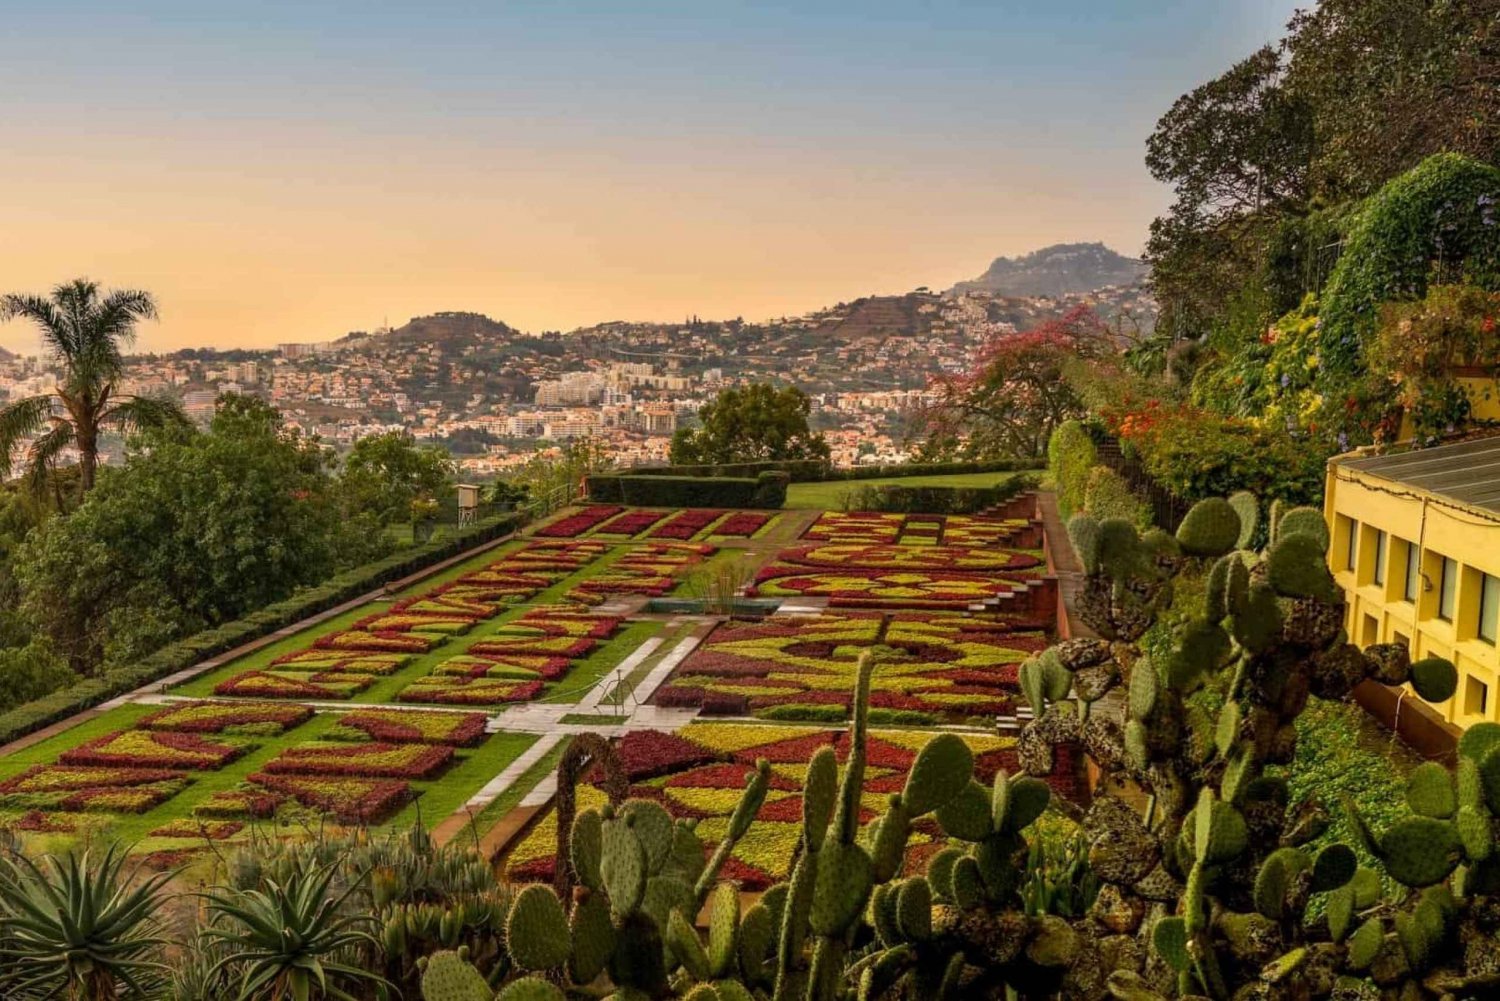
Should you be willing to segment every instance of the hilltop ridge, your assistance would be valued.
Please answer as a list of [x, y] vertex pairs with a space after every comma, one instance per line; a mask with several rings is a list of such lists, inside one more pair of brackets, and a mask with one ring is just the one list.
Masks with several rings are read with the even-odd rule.
[[1026, 297], [1054, 296], [1088, 292], [1108, 286], [1126, 286], [1136, 284], [1145, 278], [1149, 268], [1143, 261], [1121, 255], [1100, 242], [1055, 244], [1016, 258], [997, 257], [983, 274], [972, 280], [959, 282], [952, 287], [950, 294], [981, 291], [1007, 296]]

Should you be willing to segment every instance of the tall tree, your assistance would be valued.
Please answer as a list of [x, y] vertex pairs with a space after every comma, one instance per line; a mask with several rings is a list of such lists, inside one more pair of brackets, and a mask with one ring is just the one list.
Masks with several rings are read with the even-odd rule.
[[123, 370], [122, 350], [134, 342], [138, 322], [157, 317], [157, 305], [148, 291], [112, 290], [102, 294], [98, 283], [82, 279], [56, 286], [48, 296], [9, 293], [0, 298], [0, 320], [30, 319], [39, 329], [44, 343], [63, 372], [53, 392], [25, 398], [0, 408], [0, 479], [12, 475], [12, 456], [24, 440], [30, 439], [24, 462], [33, 485], [42, 486], [64, 452], [73, 447], [79, 455], [79, 498], [94, 487], [101, 434], [109, 429], [123, 433], [187, 422], [179, 407], [167, 400], [119, 393], [115, 389]]
[[973, 368], [960, 376], [940, 379], [932, 385], [938, 401], [918, 415], [917, 425], [937, 447], [924, 448], [924, 457], [940, 457], [943, 449], [977, 459], [1042, 456], [1053, 431], [1064, 421], [1081, 415], [1085, 407], [1066, 376], [1066, 367], [1076, 360], [1098, 358], [1115, 352], [1115, 336], [1091, 309], [1082, 306], [1027, 331], [998, 335], [983, 348]]
[[830, 451], [825, 439], [811, 430], [808, 420], [812, 401], [799, 389], [790, 386], [779, 390], [768, 384], [756, 383], [723, 390], [716, 398], [699, 410], [699, 427], [679, 429], [672, 442], [669, 459], [675, 464], [712, 464], [778, 460], [827, 459]]
[[448, 451], [438, 446], [418, 446], [409, 431], [393, 431], [366, 436], [356, 441], [344, 464], [342, 483], [349, 511], [354, 514], [370, 513], [387, 523], [410, 519], [413, 501], [441, 501], [454, 492], [451, 480], [457, 468]]

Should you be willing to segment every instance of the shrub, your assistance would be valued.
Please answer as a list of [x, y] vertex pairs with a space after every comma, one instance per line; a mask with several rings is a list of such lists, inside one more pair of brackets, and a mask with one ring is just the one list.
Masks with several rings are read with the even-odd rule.
[[1054, 482], [1061, 514], [1065, 518], [1085, 508], [1088, 474], [1096, 465], [1098, 460], [1096, 448], [1085, 427], [1079, 421], [1068, 421], [1057, 427], [1048, 443], [1048, 470]]
[[1035, 480], [1029, 476], [1017, 475], [1001, 483], [988, 487], [912, 486], [892, 485], [866, 486], [851, 492], [847, 504], [847, 510], [901, 513], [962, 514], [976, 513], [1004, 502], [1035, 486]]
[[590, 500], [602, 504], [624, 504], [659, 507], [779, 508], [785, 503], [786, 473], [763, 473], [758, 477], [724, 477], [597, 474], [587, 477], [587, 492]]
[[1141, 528], [1151, 527], [1152, 515], [1150, 508], [1134, 494], [1125, 480], [1111, 468], [1097, 465], [1087, 475], [1083, 509], [1090, 515], [1100, 520], [1115, 518], [1124, 519]]

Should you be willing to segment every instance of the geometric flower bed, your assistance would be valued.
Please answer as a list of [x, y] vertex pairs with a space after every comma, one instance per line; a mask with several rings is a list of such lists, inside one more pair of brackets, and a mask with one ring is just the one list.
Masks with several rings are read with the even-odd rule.
[[485, 738], [486, 715], [479, 713], [423, 711], [419, 712], [374, 708], [368, 708], [348, 713], [340, 717], [337, 728], [327, 736], [333, 739], [403, 743], [437, 744], [458, 747], [475, 745]]
[[133, 813], [143, 812], [165, 801], [187, 786], [190, 777], [179, 771], [160, 768], [88, 767], [61, 765], [36, 765], [0, 784], [0, 808]]
[[284, 797], [294, 799], [305, 807], [332, 814], [338, 822], [346, 824], [377, 823], [394, 813], [411, 798], [412, 792], [408, 783], [401, 780], [351, 777], [323, 777], [287, 774], [255, 773], [247, 779], [279, 800]]
[[246, 671], [216, 685], [213, 693], [222, 696], [239, 696], [261, 698], [336, 700], [347, 699], [368, 688], [378, 679], [374, 676], [333, 671], [308, 674], [286, 670]]
[[624, 621], [617, 617], [593, 615], [578, 611], [577, 606], [541, 606], [499, 627], [496, 631], [436, 667], [431, 674], [414, 680], [397, 694], [397, 701], [418, 703], [481, 706], [534, 700], [541, 692], [544, 682], [560, 679], [577, 660], [590, 654], [601, 640], [613, 634]]
[[414, 703], [477, 706], [493, 706], [507, 703], [532, 701], [540, 695], [544, 686], [543, 681], [520, 681], [479, 677], [467, 677], [433, 674], [415, 680], [397, 694], [398, 701]]
[[777, 516], [773, 514], [750, 511], [741, 511], [732, 515], [714, 528], [711, 534], [713, 537], [736, 538], [751, 538], [768, 526]]
[[[879, 545], [855, 543], [824, 543], [794, 547], [778, 552], [775, 562], [783, 566], [822, 570], [838, 569], [988, 572], [1007, 572], [1010, 577], [1022, 576], [1014, 572], [1042, 567], [1044, 562], [1039, 556], [1026, 552], [997, 548], [976, 549], [935, 545], [929, 546]], [[758, 575], [760, 579], [781, 575], [768, 569]]]
[[676, 574], [717, 551], [710, 545], [663, 542], [655, 542], [636, 547], [592, 577], [576, 585], [565, 594], [564, 600], [587, 605], [596, 605], [615, 595], [640, 595], [659, 597], [666, 594], [676, 586]]
[[151, 837], [180, 838], [201, 838], [212, 841], [226, 840], [243, 829], [244, 824], [234, 821], [212, 820], [194, 820], [186, 818], [179, 818], [149, 832]]
[[961, 609], [1017, 591], [1021, 575], [1008, 571], [1005, 575], [1018, 579], [1010, 581], [992, 573], [887, 571], [849, 569], [838, 572], [810, 572], [794, 565], [774, 564], [763, 569], [757, 576], [757, 583], [746, 593], [768, 597], [797, 596], [829, 599], [830, 607], [855, 608], [897, 607], [911, 609]]
[[862, 649], [883, 644], [902, 651], [907, 657], [882, 663], [871, 680], [871, 717], [876, 722], [926, 724], [1014, 714], [1018, 664], [1047, 645], [1047, 633], [1035, 623], [997, 617], [904, 611], [884, 613], [870, 611], [804, 617], [778, 616], [756, 623], [721, 625], [680, 665], [653, 699], [658, 706], [699, 707], [705, 714], [752, 715], [765, 719], [839, 721], [848, 717], [857, 660]]
[[305, 721], [313, 715], [312, 709], [303, 706], [274, 703], [253, 704], [213, 702], [187, 702], [168, 706], [138, 720], [136, 729], [190, 733], [230, 733], [252, 735], [277, 735]]
[[[660, 802], [674, 817], [695, 819], [697, 833], [710, 848], [724, 837], [732, 810], [743, 792], [745, 776], [759, 757], [768, 760], [772, 769], [768, 793], [750, 833], [738, 843], [723, 871], [723, 878], [739, 881], [745, 890], [760, 890], [788, 876], [801, 832], [801, 794], [811, 753], [823, 745], [834, 745], [840, 763], [847, 759], [847, 731], [837, 729], [695, 722], [677, 733], [667, 747], [648, 731], [628, 733], [619, 741], [631, 785], [630, 795]], [[860, 823], [867, 823], [885, 809], [889, 794], [900, 791], [917, 752], [936, 734], [930, 732], [874, 730], [870, 731]], [[517, 881], [543, 881], [551, 879], [556, 834], [555, 813], [545, 816], [507, 857], [507, 875]], [[998, 769], [1017, 770], [1013, 738], [964, 734], [975, 754], [975, 777], [988, 784]], [[906, 863], [907, 872], [925, 870], [926, 860], [946, 843], [932, 817], [915, 820]], [[1067, 747], [1060, 747], [1053, 783], [1059, 793], [1073, 797], [1071, 756]], [[605, 803], [604, 792], [583, 782], [577, 791], [580, 810]], [[637, 743], [651, 744], [642, 751], [633, 747]]]
[[264, 819], [272, 817], [284, 797], [271, 793], [242, 787], [235, 789], [218, 791], [193, 808], [193, 816], [201, 818]]
[[723, 509], [694, 508], [681, 510], [675, 514], [666, 522], [659, 525], [648, 534], [646, 538], [683, 541], [689, 541], [729, 513]]
[[126, 730], [105, 734], [62, 753], [58, 760], [65, 765], [118, 768], [154, 768], [216, 770], [244, 753], [247, 745], [221, 743], [190, 733], [152, 732], [137, 730]]
[[623, 511], [623, 507], [612, 505], [595, 505], [583, 509], [537, 529], [533, 534], [538, 537], [571, 539], [584, 534]]
[[313, 742], [288, 748], [265, 766], [264, 771], [273, 774], [323, 775], [376, 778], [425, 779], [437, 774], [453, 761], [454, 751], [452, 746], [416, 743], [397, 744], [380, 742], [363, 743]]
[[247, 672], [227, 679], [214, 688], [217, 695], [280, 699], [345, 700], [370, 687], [379, 676], [391, 675], [406, 665], [414, 655], [425, 653], [509, 606], [531, 598], [610, 550], [605, 542], [531, 542], [489, 564], [355, 622], [350, 629], [320, 636], [309, 647], [277, 657], [269, 670]]
[[810, 541], [819, 541], [876, 544], [894, 544], [899, 537], [906, 516], [901, 514], [826, 511], [803, 534], [802, 539]]
[[592, 537], [606, 536], [627, 539], [632, 538], [655, 525], [670, 513], [660, 510], [649, 510], [636, 508], [625, 511], [597, 528], [591, 533]]
[[870, 512], [831, 512], [825, 512], [802, 536], [803, 540], [874, 544], [898, 544], [916, 547], [931, 545], [971, 548], [984, 548], [1007, 545], [1015, 532], [1028, 524], [1027, 520], [984, 516], [880, 513]]

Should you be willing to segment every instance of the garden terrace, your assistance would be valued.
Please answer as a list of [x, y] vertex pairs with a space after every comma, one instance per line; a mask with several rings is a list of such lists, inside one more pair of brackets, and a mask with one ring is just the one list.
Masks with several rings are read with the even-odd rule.
[[849, 714], [856, 663], [861, 652], [881, 645], [899, 650], [905, 657], [881, 665], [872, 683], [871, 718], [875, 723], [926, 724], [1014, 716], [1018, 694], [1017, 675], [1020, 662], [1046, 647], [1050, 637], [1046, 623], [991, 615], [978, 616], [906, 611], [888, 613], [868, 611], [805, 616], [779, 615], [760, 623], [722, 623], [656, 693], [656, 705], [699, 708], [706, 714], [827, 722], [845, 720]]
[[[723, 837], [732, 811], [744, 791], [746, 774], [760, 758], [771, 763], [770, 790], [748, 835], [738, 843], [722, 875], [748, 890], [761, 890], [788, 876], [801, 833], [801, 794], [810, 757], [820, 746], [833, 745], [841, 763], [848, 753], [848, 736], [845, 730], [759, 724], [693, 723], [674, 735], [645, 730], [628, 733], [620, 741], [619, 752], [631, 783], [630, 795], [660, 802], [673, 816], [697, 820], [696, 831], [710, 848]], [[901, 790], [917, 752], [937, 734], [925, 730], [871, 730], [860, 823], [866, 823], [884, 808], [890, 794]], [[518, 842], [505, 860], [507, 875], [518, 881], [550, 881], [556, 842], [555, 815], [548, 814]], [[1017, 770], [1014, 739], [977, 733], [963, 735], [976, 755], [976, 777], [988, 783], [999, 769]], [[919, 872], [946, 842], [933, 821], [918, 820], [906, 861], [907, 872]], [[1076, 796], [1075, 763], [1067, 753], [1058, 756], [1056, 771], [1048, 780], [1064, 796]], [[579, 809], [602, 806], [608, 797], [588, 781], [578, 788]]]
[[751, 539], [764, 535], [782, 516], [776, 511], [737, 510], [721, 508], [651, 508], [596, 505], [560, 517], [536, 530], [537, 537], [566, 539], [583, 538], [612, 541], [675, 541], [679, 542]]

